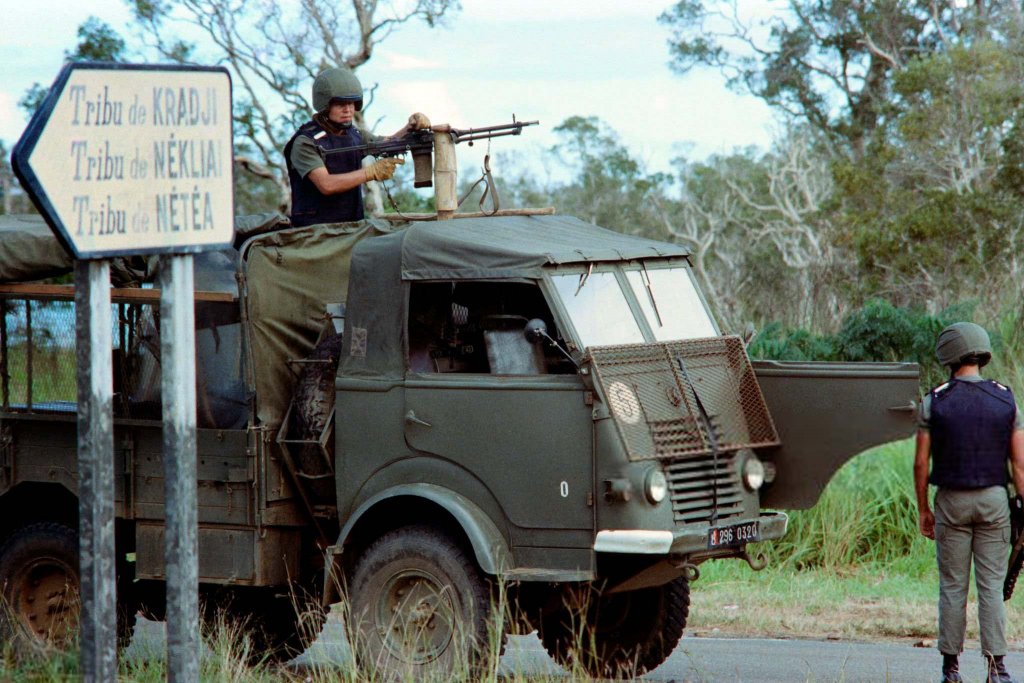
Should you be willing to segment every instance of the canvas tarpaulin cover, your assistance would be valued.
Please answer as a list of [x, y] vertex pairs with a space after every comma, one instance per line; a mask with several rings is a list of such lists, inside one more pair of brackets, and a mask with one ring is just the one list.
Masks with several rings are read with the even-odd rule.
[[479, 279], [507, 278], [539, 278], [545, 265], [681, 256], [690, 254], [683, 246], [623, 234], [602, 228], [573, 217], [557, 216], [509, 216], [417, 223], [407, 229], [402, 248], [402, 278], [409, 280]]
[[[75, 261], [59, 242], [41, 215], [32, 214], [19, 215], [0, 215], [0, 282], [7, 283], [31, 282], [60, 276], [72, 272]], [[139, 287], [148, 274], [146, 257], [139, 256], [109, 258], [112, 285], [116, 287]]]
[[247, 293], [246, 299], [253, 382], [257, 397], [257, 415], [261, 423], [275, 429], [280, 425], [288, 409], [300, 366], [291, 364], [288, 360], [300, 360], [310, 355], [320, 333], [329, 322], [325, 316], [326, 304], [345, 302], [348, 294], [349, 268], [353, 247], [365, 238], [394, 230], [386, 221], [366, 220], [360, 222], [311, 226], [278, 231], [252, 238], [242, 248], [242, 267]]
[[0, 282], [19, 282], [39, 280], [63, 274], [71, 271], [74, 263], [71, 257], [60, 244], [42, 217], [37, 215], [1, 215], [0, 220]]
[[[70, 254], [63, 248], [42, 216], [35, 214], [13, 215], [0, 215], [0, 282], [30, 282], [59, 276], [71, 272], [75, 262]], [[136, 287], [153, 279], [158, 257], [136, 256], [110, 259], [112, 285], [119, 287]], [[247, 237], [277, 229], [283, 224], [287, 225], [285, 218], [276, 212], [254, 215], [236, 216], [235, 221], [236, 243]], [[221, 287], [209, 291], [224, 291]], [[197, 290], [204, 288], [197, 282]]]

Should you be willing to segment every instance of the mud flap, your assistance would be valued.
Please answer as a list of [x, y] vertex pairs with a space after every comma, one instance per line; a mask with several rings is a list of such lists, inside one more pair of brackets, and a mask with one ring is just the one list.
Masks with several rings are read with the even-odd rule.
[[913, 433], [919, 390], [919, 367], [911, 363], [855, 363], [755, 361], [753, 367], [782, 443], [779, 447], [765, 449], [759, 454], [776, 467], [775, 479], [761, 491], [761, 505], [767, 509], [805, 509], [813, 506], [834, 474], [853, 457], [874, 446], [907, 437]]

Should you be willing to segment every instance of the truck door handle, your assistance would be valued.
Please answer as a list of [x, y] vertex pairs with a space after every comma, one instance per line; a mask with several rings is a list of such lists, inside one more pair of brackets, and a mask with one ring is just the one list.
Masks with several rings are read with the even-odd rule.
[[893, 406], [888, 408], [887, 410], [895, 412], [912, 412], [916, 411], [918, 407], [916, 401], [910, 400], [907, 405]]
[[420, 419], [415, 415], [414, 411], [410, 409], [405, 416], [406, 422], [423, 426], [428, 427], [428, 428], [433, 426], [429, 423]]

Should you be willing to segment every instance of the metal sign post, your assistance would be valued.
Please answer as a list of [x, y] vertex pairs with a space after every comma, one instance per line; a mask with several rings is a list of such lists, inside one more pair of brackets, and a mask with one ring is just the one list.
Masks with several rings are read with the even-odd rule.
[[166, 512], [165, 551], [167, 588], [168, 680], [198, 681], [198, 574], [194, 309], [192, 253], [230, 246], [234, 236], [232, 107], [230, 75], [222, 68], [80, 62], [66, 65], [12, 153], [12, 163], [20, 181], [63, 245], [76, 257], [76, 312], [78, 324], [79, 474], [82, 673], [86, 680], [106, 681], [116, 678], [116, 567], [114, 529], [112, 373], [112, 327], [107, 258], [137, 254], [164, 254], [161, 271], [161, 336]]
[[195, 343], [194, 315], [193, 260], [192, 255], [174, 255], [161, 258], [161, 331], [162, 399], [164, 427], [164, 455], [173, 454], [177, 457], [165, 457], [166, 524], [165, 536], [167, 591], [167, 643], [170, 681], [190, 682], [199, 681], [198, 660], [198, 578], [196, 426]]
[[113, 433], [112, 406], [113, 399], [111, 306], [108, 261], [76, 261], [75, 270], [76, 327], [80, 336], [76, 345], [78, 406], [77, 423], [79, 471], [80, 587], [81, 618], [80, 625], [81, 673], [84, 681], [111, 681], [116, 679], [116, 571], [115, 567]]

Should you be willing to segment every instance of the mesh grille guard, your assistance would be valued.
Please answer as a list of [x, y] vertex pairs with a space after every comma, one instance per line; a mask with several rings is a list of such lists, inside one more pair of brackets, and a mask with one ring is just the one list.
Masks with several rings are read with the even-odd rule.
[[713, 427], [719, 452], [779, 445], [778, 436], [740, 337], [726, 336], [712, 338], [589, 348], [584, 362], [593, 366], [595, 379], [609, 406], [611, 414], [625, 445], [630, 460], [667, 459], [712, 453], [712, 445], [700, 415], [696, 391]]

